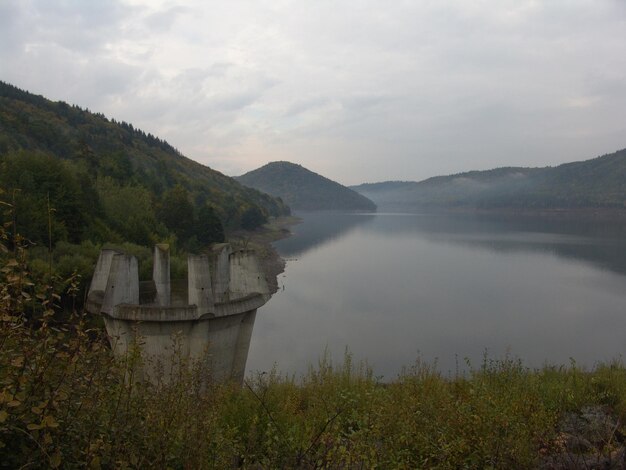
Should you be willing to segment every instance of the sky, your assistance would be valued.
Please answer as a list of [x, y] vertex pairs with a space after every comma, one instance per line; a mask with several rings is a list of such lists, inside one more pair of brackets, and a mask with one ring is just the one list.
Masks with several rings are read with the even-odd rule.
[[425, 0], [421, 1], [259, 0], [244, 1], [78, 0], [0, 0], [0, 79], [54, 100], [62, 100], [128, 123], [161, 137], [192, 159], [234, 177], [272, 161], [287, 159], [346, 185], [389, 180], [420, 180], [431, 176], [506, 166], [544, 166], [591, 158], [626, 147], [626, 0]]

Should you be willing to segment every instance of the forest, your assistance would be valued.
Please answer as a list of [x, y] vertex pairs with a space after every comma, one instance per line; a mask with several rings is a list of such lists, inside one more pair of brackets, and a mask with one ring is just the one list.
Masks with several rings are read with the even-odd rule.
[[33, 269], [65, 278], [77, 274], [89, 280], [99, 249], [104, 246], [117, 246], [139, 256], [143, 274], [150, 272], [150, 249], [154, 243], [170, 243], [174, 255], [173, 276], [184, 277], [183, 253], [200, 251], [211, 243], [224, 241], [227, 233], [236, 230], [253, 230], [266, 222], [269, 217], [289, 214], [289, 208], [280, 200], [239, 184], [235, 180], [185, 157], [168, 143], [125, 122], [119, 122], [63, 102], [53, 102], [0, 81], [0, 222], [11, 225], [14, 233], [19, 233], [30, 246]]

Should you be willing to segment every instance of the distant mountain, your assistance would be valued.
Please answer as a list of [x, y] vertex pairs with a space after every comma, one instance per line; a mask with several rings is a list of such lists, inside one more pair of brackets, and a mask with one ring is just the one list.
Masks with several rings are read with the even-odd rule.
[[54, 211], [54, 241], [80, 242], [87, 239], [99, 242], [130, 242], [146, 245], [175, 235], [180, 244], [201, 245], [223, 237], [223, 229], [253, 228], [264, 221], [267, 216], [286, 214], [290, 210], [282, 202], [268, 195], [242, 185], [231, 178], [184, 156], [164, 140], [140, 130], [125, 122], [120, 122], [61, 101], [57, 103], [0, 81], [0, 193], [0, 200], [16, 197], [16, 216], [24, 235], [35, 241], [48, 244], [46, 197]]
[[447, 176], [434, 177], [420, 182], [395, 181], [358, 185], [351, 188], [376, 202], [381, 208], [394, 209], [462, 208], [570, 209], [575, 208], [626, 208], [626, 149], [610, 154], [589, 160], [564, 164], [555, 167], [535, 168], [508, 167], [484, 171], [474, 171]]
[[309, 170], [297, 164], [282, 161], [280, 162], [273, 162], [236, 178], [240, 183], [280, 198], [293, 209], [310, 210], [339, 210], [362, 211], [376, 211], [376, 206], [371, 200], [344, 186]]

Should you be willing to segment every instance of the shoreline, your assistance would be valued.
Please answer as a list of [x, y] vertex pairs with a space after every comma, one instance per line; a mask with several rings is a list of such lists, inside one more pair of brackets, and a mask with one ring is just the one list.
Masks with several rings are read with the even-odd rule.
[[479, 208], [455, 209], [451, 208], [444, 211], [454, 213], [464, 213], [486, 215], [518, 216], [523, 217], [535, 217], [561, 219], [583, 218], [581, 220], [606, 220], [624, 222], [626, 221], [626, 209], [622, 208]]
[[429, 207], [394, 205], [395, 204], [386, 205], [382, 204], [379, 208], [378, 212], [385, 212], [390, 211], [403, 213], [446, 214], [475, 215], [490, 215], [508, 217], [530, 218], [534, 217], [547, 219], [560, 220], [603, 221], [621, 223], [626, 223], [626, 208], [618, 207], [591, 207], [569, 208], [518, 208], [512, 207], [490, 208], [468, 207]]

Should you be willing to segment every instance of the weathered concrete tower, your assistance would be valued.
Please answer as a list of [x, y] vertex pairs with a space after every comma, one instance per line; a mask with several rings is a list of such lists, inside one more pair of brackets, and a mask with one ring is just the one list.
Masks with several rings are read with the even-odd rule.
[[209, 255], [189, 255], [188, 260], [188, 280], [186, 289], [178, 289], [170, 279], [169, 246], [160, 244], [154, 250], [153, 280], [140, 283], [138, 277], [138, 263], [135, 257], [112, 250], [101, 250], [88, 294], [87, 311], [102, 314], [114, 353], [125, 356], [133, 344], [140, 344], [145, 365], [143, 370], [145, 378], [155, 378], [160, 372], [166, 381], [175, 368], [174, 336], [180, 337], [176, 353], [192, 360], [206, 360], [212, 379], [243, 381], [249, 346], [257, 309], [269, 300], [270, 294], [265, 277], [253, 252], [248, 250], [234, 251], [229, 244], [215, 245]]

